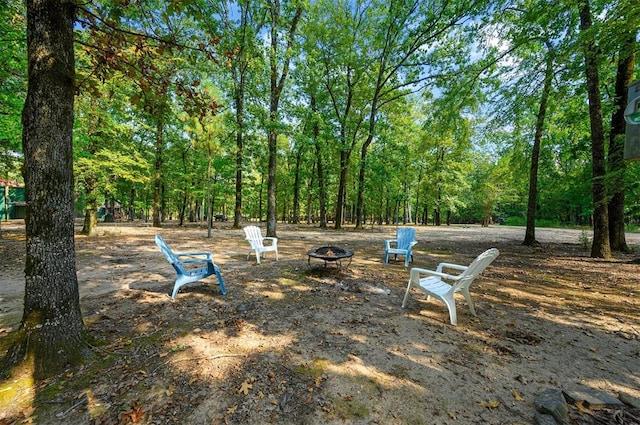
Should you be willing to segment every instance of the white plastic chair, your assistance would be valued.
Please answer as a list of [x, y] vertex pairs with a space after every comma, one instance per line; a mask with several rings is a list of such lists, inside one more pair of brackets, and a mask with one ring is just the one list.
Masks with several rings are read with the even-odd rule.
[[388, 264], [389, 254], [393, 254], [395, 259], [397, 259], [397, 255], [405, 255], [405, 267], [408, 267], [409, 261], [413, 259], [412, 248], [418, 243], [415, 240], [416, 231], [414, 228], [406, 227], [399, 227], [396, 232], [396, 239], [392, 240], [385, 240], [385, 264]]
[[[405, 309], [411, 288], [415, 287], [428, 295], [427, 301], [432, 296], [445, 303], [449, 311], [451, 325], [457, 325], [457, 316], [454, 295], [457, 292], [461, 292], [468, 304], [472, 314], [476, 316], [475, 308], [470, 296], [469, 288], [477, 276], [483, 272], [500, 254], [497, 248], [492, 248], [480, 254], [469, 266], [464, 266], [448, 263], [440, 263], [437, 267], [435, 271], [413, 267], [410, 271], [410, 277], [401, 307]], [[448, 274], [443, 271], [447, 269], [458, 270], [460, 273], [456, 275]], [[448, 279], [452, 284], [443, 281]]]
[[[271, 251], [275, 252], [276, 260], [278, 262], [277, 238], [273, 237], [263, 237], [259, 227], [251, 225], [243, 228], [246, 236], [246, 239], [249, 243], [251, 247], [247, 256], [247, 260], [250, 256], [252, 251], [255, 252], [257, 263], [260, 264], [260, 258], [265, 257], [265, 253]], [[264, 245], [264, 240], [270, 241], [269, 245]]]

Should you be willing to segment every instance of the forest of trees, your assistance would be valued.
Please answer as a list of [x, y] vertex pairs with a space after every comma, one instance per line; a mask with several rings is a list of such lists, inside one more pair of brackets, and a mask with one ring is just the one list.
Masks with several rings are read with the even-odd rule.
[[37, 370], [46, 374], [85, 355], [74, 262], [73, 217], [84, 216], [84, 233], [93, 233], [101, 206], [121, 206], [122, 219], [188, 222], [219, 214], [230, 215], [236, 228], [245, 220], [266, 220], [268, 236], [276, 236], [276, 222], [316, 222], [319, 227], [395, 223], [503, 222], [528, 226], [524, 244], [535, 244], [535, 224], [593, 226], [592, 257], [609, 258], [615, 250], [627, 250], [623, 229], [640, 218], [640, 167], [623, 158], [627, 88], [638, 75], [635, 59], [640, 18], [637, 0], [499, 1], [477, 0], [356, 0], [246, 0], [235, 2], [211, 0], [97, 0], [86, 2], [51, 0], [0, 0], [0, 179], [25, 181], [27, 203], [25, 312], [14, 348], [6, 356], [14, 361], [34, 349]]
[[[408, 222], [436, 224], [498, 220], [523, 226], [528, 221], [561, 225], [594, 225], [599, 207], [622, 195], [624, 221], [640, 219], [638, 166], [618, 160], [614, 146], [624, 134], [614, 116], [633, 76], [639, 12], [633, 1], [505, 2], [466, 0], [425, 2], [413, 1], [220, 1], [202, 0], [137, 2], [117, 0], [78, 4], [74, 26], [76, 104], [73, 143], [76, 214], [85, 215], [85, 232], [93, 231], [99, 206], [121, 205], [123, 218], [152, 220], [157, 227], [165, 220], [195, 221], [214, 214], [229, 215], [237, 228], [242, 220], [266, 220], [270, 234], [275, 233], [275, 223], [307, 221], [325, 226], [329, 217], [337, 228], [347, 221], [356, 225]], [[23, 1], [3, 0], [0, 104], [1, 178], [19, 179], [22, 156], [20, 119], [27, 86], [26, 19]], [[602, 158], [594, 160], [589, 90], [593, 77], [585, 73], [589, 61], [595, 64]], [[600, 201], [593, 201], [594, 182], [607, 192]], [[627, 65], [626, 81], [617, 86], [621, 63]], [[592, 21], [588, 29], [580, 21], [584, 8]]]

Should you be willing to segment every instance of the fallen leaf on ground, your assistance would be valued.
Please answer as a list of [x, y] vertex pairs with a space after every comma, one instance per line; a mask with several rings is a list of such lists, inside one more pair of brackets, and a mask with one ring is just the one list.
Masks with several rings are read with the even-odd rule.
[[245, 380], [241, 385], [237, 392], [238, 392], [238, 394], [242, 393], [242, 394], [246, 395], [250, 392], [248, 391], [253, 388], [253, 387], [252, 383], [248, 382], [248, 380]]
[[494, 409], [500, 406], [501, 403], [497, 400], [490, 400], [488, 401], [479, 401], [478, 403], [481, 407], [485, 408]]

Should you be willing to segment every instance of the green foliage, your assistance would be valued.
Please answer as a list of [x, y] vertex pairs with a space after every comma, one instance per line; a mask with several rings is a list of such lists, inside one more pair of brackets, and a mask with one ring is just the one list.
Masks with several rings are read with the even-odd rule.
[[27, 66], [26, 53], [26, 21], [23, 1], [13, 0], [0, 0], [0, 54], [0, 178], [14, 180], [19, 178], [21, 143], [21, 114], [26, 93], [26, 70]]
[[[592, 213], [590, 131], [586, 108], [581, 55], [575, 31], [567, 31], [578, 23], [575, 9], [566, 4], [541, 1], [514, 2], [507, 7], [480, 1], [473, 10], [461, 2], [452, 2], [436, 13], [438, 3], [422, 2], [412, 11], [404, 3], [319, 1], [307, 4], [297, 37], [301, 50], [278, 53], [294, 54], [289, 87], [285, 86], [277, 119], [269, 125], [269, 14], [263, 1], [126, 2], [107, 0], [80, 6], [76, 49], [78, 90], [74, 144], [78, 198], [110, 196], [120, 200], [133, 196], [137, 208], [147, 208], [152, 197], [158, 124], [163, 130], [161, 181], [169, 211], [199, 209], [208, 197], [214, 210], [229, 210], [235, 199], [236, 170], [242, 172], [243, 215], [264, 218], [268, 174], [266, 129], [277, 128], [277, 218], [289, 220], [295, 212], [303, 216], [319, 212], [316, 142], [321, 154], [330, 216], [335, 210], [340, 189], [344, 191], [344, 210], [350, 218], [357, 199], [358, 172], [362, 159], [357, 153], [371, 130], [366, 124], [374, 107], [373, 137], [367, 154], [363, 192], [365, 219], [381, 222], [438, 216], [480, 222], [490, 216], [504, 218], [506, 224], [524, 224], [532, 143], [546, 54], [552, 50], [556, 58], [554, 81], [543, 132], [538, 178], [537, 224], [588, 225]], [[20, 162], [20, 115], [26, 88], [24, 4], [13, 0], [0, 1], [0, 44], [0, 178], [18, 178]], [[622, 0], [612, 5], [597, 1], [592, 4], [597, 19], [592, 30], [604, 57], [616, 57], [621, 38], [638, 27], [639, 13], [631, 0]], [[640, 215], [640, 172], [637, 164], [628, 164], [625, 171], [626, 214], [636, 220]], [[612, 61], [599, 63], [604, 87], [612, 87], [615, 70]], [[605, 126], [612, 104], [608, 90], [602, 94]], [[289, 14], [297, 2], [285, 2], [282, 16]], [[474, 15], [462, 25], [446, 26]], [[89, 195], [92, 184], [98, 193]]]

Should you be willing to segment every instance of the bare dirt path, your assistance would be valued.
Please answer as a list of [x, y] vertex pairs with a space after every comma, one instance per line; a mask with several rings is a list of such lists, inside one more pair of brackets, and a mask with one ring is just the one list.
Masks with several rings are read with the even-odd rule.
[[[205, 229], [195, 226], [154, 228], [128, 224], [100, 225], [98, 236], [76, 238], [77, 264], [83, 314], [97, 346], [95, 362], [35, 387], [31, 396], [35, 403], [14, 403], [0, 408], [0, 420], [24, 420], [42, 424], [55, 417], [59, 423], [124, 424], [132, 423], [183, 424], [328, 424], [419, 424], [532, 423], [534, 397], [548, 388], [593, 387], [615, 395], [622, 391], [640, 397], [640, 340], [638, 254], [622, 255], [611, 261], [591, 259], [581, 244], [585, 236], [578, 230], [536, 229], [539, 247], [523, 247], [524, 229], [500, 226], [419, 227], [414, 266], [433, 268], [441, 261], [466, 264], [488, 247], [497, 247], [502, 253], [471, 289], [479, 316], [473, 317], [462, 299], [458, 299], [458, 327], [450, 326], [445, 306], [413, 292], [406, 309], [400, 308], [409, 273], [401, 263], [383, 264], [383, 240], [392, 238], [396, 229], [391, 226], [367, 228], [364, 232], [321, 230], [311, 226], [278, 225], [280, 262], [270, 256], [259, 266], [246, 257], [248, 249], [241, 230], [231, 230], [229, 223], [217, 223], [210, 240]], [[24, 228], [20, 223], [1, 224], [5, 235], [0, 241], [0, 339], [20, 322], [23, 292]], [[174, 273], [152, 242], [156, 231], [177, 251], [210, 250], [220, 267], [229, 293], [223, 297], [214, 279], [184, 287], [174, 302], [169, 299]], [[338, 269], [307, 261], [307, 249], [332, 244], [353, 249], [356, 254], [348, 268]], [[627, 243], [640, 247], [640, 235], [628, 234]]]

